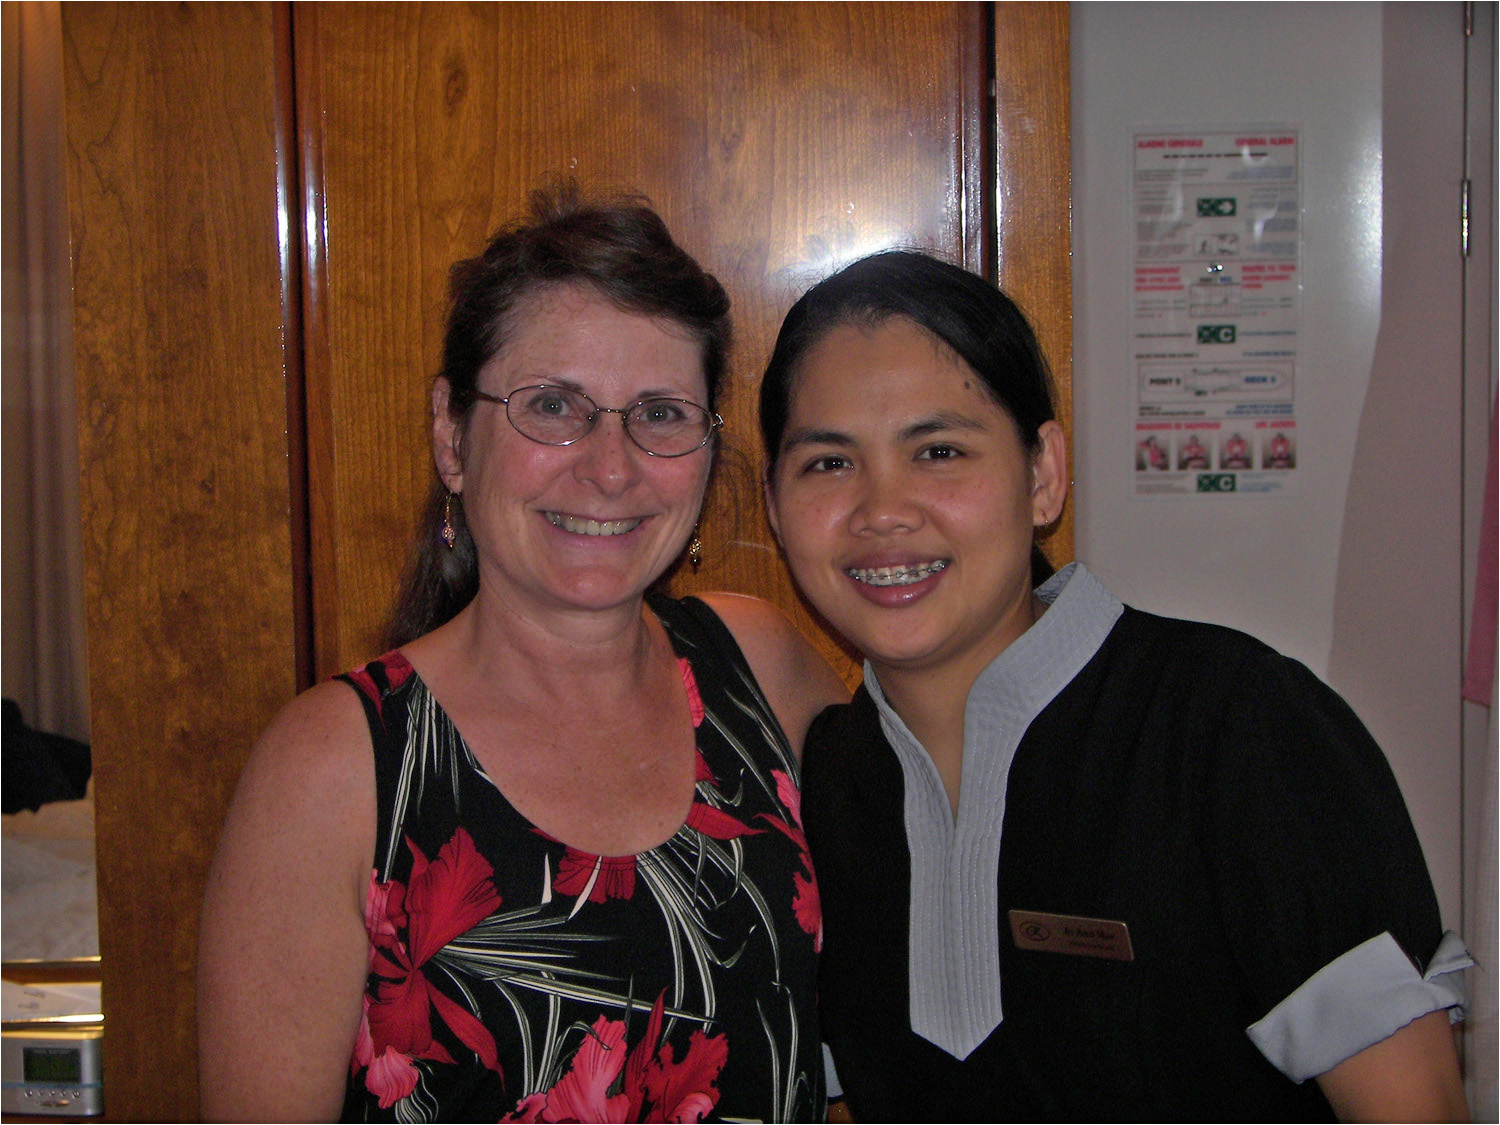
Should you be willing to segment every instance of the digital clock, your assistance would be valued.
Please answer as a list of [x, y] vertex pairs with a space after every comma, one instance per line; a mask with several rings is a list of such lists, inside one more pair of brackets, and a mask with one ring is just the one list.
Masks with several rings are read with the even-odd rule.
[[7, 1113], [56, 1116], [92, 1116], [104, 1113], [101, 1054], [102, 1026], [27, 1026], [9, 1022], [0, 1035], [0, 1063], [3, 1067], [3, 1082], [0, 1086], [0, 1109]]
[[27, 1084], [42, 1083], [50, 1084], [63, 1083], [76, 1085], [82, 1082], [82, 1048], [75, 1046], [22, 1046], [22, 1060], [23, 1082]]

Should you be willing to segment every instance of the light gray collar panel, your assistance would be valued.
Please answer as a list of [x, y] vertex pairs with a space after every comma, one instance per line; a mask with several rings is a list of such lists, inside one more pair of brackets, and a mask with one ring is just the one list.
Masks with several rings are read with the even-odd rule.
[[965, 711], [961, 796], [956, 824], [943, 785], [931, 758], [885, 699], [871, 665], [865, 664], [865, 684], [879, 712], [882, 730], [897, 755], [903, 774], [905, 827], [911, 859], [908, 966], [911, 1028], [918, 1034], [960, 1060], [967, 1057], [1002, 1021], [998, 917], [998, 872], [1008, 775], [1016, 750], [1029, 725], [1096, 654], [1124, 608], [1082, 565], [1074, 562], [1036, 590], [1049, 610], [981, 673], [970, 692]]

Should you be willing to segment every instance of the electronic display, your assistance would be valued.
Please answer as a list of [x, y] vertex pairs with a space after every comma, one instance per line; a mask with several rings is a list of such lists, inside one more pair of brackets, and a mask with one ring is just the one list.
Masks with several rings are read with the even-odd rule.
[[23, 1078], [26, 1083], [81, 1083], [81, 1053], [75, 1048], [52, 1047], [25, 1047], [23, 1051]]

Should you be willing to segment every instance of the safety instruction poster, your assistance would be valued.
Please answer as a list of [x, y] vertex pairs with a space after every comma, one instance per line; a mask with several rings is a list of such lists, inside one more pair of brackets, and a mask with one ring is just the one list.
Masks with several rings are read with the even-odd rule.
[[1131, 495], [1138, 498], [1278, 493], [1296, 486], [1300, 451], [1296, 407], [1301, 310], [1301, 234], [1299, 141], [1296, 127], [1255, 127], [1134, 133], [1133, 138], [1133, 291], [1131, 305], [1131, 373], [1134, 384], [1134, 460]]

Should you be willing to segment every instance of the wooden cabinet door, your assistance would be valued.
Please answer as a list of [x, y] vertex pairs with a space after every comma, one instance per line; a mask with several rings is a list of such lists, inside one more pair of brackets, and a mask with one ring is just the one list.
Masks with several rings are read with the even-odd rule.
[[295, 535], [289, 489], [288, 389], [298, 358], [290, 342], [283, 235], [278, 204], [276, 21], [268, 4], [69, 4], [62, 7], [81, 465], [85, 597], [96, 805], [98, 893], [105, 1035], [106, 1112], [115, 1120], [195, 1119], [197, 1111], [194, 981], [198, 904], [229, 796], [253, 738], [295, 691], [297, 634], [292, 561]]
[[[1058, 417], [1067, 435], [1070, 467], [1072, 463], [1072, 376], [1070, 66], [1068, 4], [1050, 3], [1000, 3], [993, 6], [994, 117], [995, 141], [993, 164], [984, 171], [993, 186], [993, 219], [986, 227], [995, 241], [997, 260], [993, 272], [985, 270], [1027, 313], [1050, 365], [1056, 391]], [[1072, 504], [1042, 540], [1045, 551], [1056, 567], [1072, 560], [1074, 549]]]
[[632, 189], [648, 194], [682, 243], [722, 279], [734, 299], [737, 340], [724, 412], [729, 426], [698, 575], [679, 575], [679, 590], [728, 588], [771, 597], [813, 634], [819, 630], [792, 590], [760, 510], [754, 390], [781, 315], [808, 284], [853, 257], [895, 244], [922, 246], [997, 275], [1035, 316], [1059, 374], [1067, 374], [1067, 10], [1064, 4], [183, 4], [65, 4], [64, 19], [93, 732], [97, 782], [108, 1114], [120, 1120], [197, 1117], [193, 982], [198, 902], [228, 795], [253, 738], [297, 686], [373, 656], [430, 472], [426, 393], [438, 360], [447, 268], [523, 208], [527, 192], [547, 175], [574, 176], [587, 190]]
[[982, 6], [968, 4], [533, 4], [300, 5], [295, 8], [299, 113], [317, 217], [308, 278], [325, 349], [309, 369], [316, 649], [320, 675], [346, 668], [373, 655], [431, 470], [427, 394], [438, 363], [448, 267], [479, 250], [493, 229], [523, 211], [528, 192], [549, 176], [574, 176], [586, 192], [625, 188], [647, 194], [681, 243], [721, 279], [733, 298], [737, 340], [723, 412], [727, 423], [716, 487], [703, 523], [704, 565], [698, 574], [679, 573], [678, 590], [729, 588], [774, 599], [817, 634], [791, 587], [761, 512], [755, 390], [781, 315], [808, 283], [855, 256], [895, 244], [925, 246], [977, 267], [980, 261], [987, 69]]

